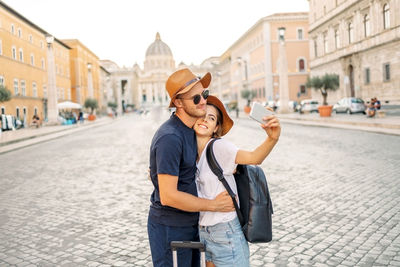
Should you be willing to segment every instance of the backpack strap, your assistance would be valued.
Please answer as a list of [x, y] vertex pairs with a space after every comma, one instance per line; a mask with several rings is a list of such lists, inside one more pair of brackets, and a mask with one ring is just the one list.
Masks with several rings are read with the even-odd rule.
[[224, 186], [228, 193], [231, 197], [238, 217], [240, 223], [243, 227], [245, 221], [244, 220], [243, 216], [239, 208], [238, 204], [236, 200], [236, 196], [233, 192], [226, 180], [223, 174], [223, 171], [216, 159], [213, 150], [213, 145], [215, 141], [219, 139], [220, 138], [216, 138], [212, 140], [211, 140], [207, 147], [206, 152], [206, 156], [208, 164], [213, 173], [215, 174]]

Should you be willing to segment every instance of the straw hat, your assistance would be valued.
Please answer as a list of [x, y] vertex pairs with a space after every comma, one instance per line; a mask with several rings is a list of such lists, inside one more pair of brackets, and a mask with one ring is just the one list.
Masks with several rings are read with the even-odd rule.
[[208, 88], [211, 81], [211, 74], [212, 73], [208, 72], [201, 78], [193, 74], [189, 69], [185, 68], [177, 71], [170, 75], [166, 83], [166, 88], [171, 99], [169, 107], [175, 107], [173, 102], [177, 95], [182, 94], [187, 92], [191, 89], [200, 81], [204, 88]]
[[234, 123], [232, 119], [229, 116], [225, 108], [223, 103], [215, 96], [211, 95], [209, 95], [207, 99], [207, 104], [211, 104], [215, 106], [221, 111], [222, 115], [222, 123], [221, 127], [222, 129], [221, 136], [222, 136], [229, 132], [229, 131], [232, 127]]

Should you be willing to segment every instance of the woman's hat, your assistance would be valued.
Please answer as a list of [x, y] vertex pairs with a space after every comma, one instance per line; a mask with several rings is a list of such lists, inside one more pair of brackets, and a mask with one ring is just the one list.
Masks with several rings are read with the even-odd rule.
[[211, 74], [212, 73], [208, 72], [201, 78], [193, 74], [189, 69], [185, 68], [177, 71], [170, 75], [166, 83], [166, 88], [171, 99], [169, 107], [175, 107], [173, 102], [178, 94], [182, 94], [187, 92], [191, 89], [200, 81], [204, 88], [208, 88], [211, 81]]
[[207, 104], [211, 104], [215, 106], [221, 111], [222, 115], [222, 123], [221, 127], [222, 129], [221, 136], [222, 136], [229, 132], [229, 131], [232, 127], [234, 123], [232, 119], [229, 116], [225, 108], [223, 103], [215, 96], [211, 95], [209, 95], [207, 99]]

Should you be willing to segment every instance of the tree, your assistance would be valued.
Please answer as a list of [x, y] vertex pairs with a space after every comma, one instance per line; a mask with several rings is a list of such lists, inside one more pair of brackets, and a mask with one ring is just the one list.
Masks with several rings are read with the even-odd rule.
[[244, 90], [242, 90], [241, 93], [241, 97], [245, 99], [247, 99], [247, 105], [249, 106], [250, 104], [251, 98], [252, 100], [255, 95], [253, 91], [246, 89]]
[[117, 103], [113, 102], [108, 102], [108, 107], [113, 108], [111, 109], [116, 109], [117, 107]]
[[86, 108], [90, 108], [91, 110], [91, 112], [89, 113], [93, 114], [93, 111], [98, 108], [98, 101], [96, 99], [92, 98], [88, 98], [85, 100], [84, 107]]
[[11, 101], [11, 93], [4, 85], [0, 85], [0, 103], [9, 101], [10, 99]]
[[306, 85], [307, 88], [313, 88], [320, 91], [323, 97], [323, 105], [328, 105], [327, 100], [328, 91], [336, 91], [339, 87], [339, 76], [336, 74], [326, 74], [321, 77], [317, 76], [312, 77], [308, 77]]

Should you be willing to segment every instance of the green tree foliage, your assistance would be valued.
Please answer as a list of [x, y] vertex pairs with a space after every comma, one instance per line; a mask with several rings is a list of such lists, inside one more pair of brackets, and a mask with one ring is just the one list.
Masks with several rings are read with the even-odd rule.
[[11, 100], [11, 93], [4, 85], [0, 85], [0, 103], [5, 102]]
[[313, 88], [320, 91], [323, 97], [323, 105], [328, 105], [327, 100], [328, 91], [336, 91], [339, 87], [339, 76], [336, 74], [326, 74], [321, 77], [317, 76], [312, 77], [308, 77], [306, 85], [307, 88]]
[[90, 108], [91, 110], [91, 114], [93, 114], [93, 111], [98, 108], [98, 101], [96, 99], [92, 98], [88, 98], [85, 100], [84, 107], [86, 108]]

